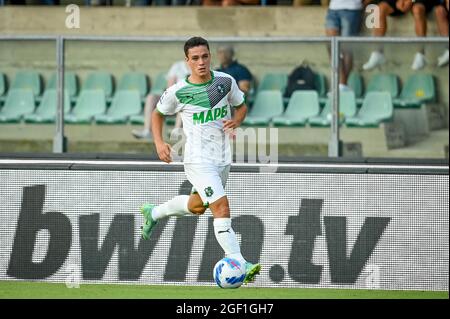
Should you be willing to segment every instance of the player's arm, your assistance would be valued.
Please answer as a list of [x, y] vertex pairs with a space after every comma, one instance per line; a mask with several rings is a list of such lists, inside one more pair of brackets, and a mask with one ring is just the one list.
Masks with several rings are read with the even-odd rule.
[[152, 122], [151, 127], [154, 141], [157, 152], [160, 159], [165, 162], [169, 164], [172, 160], [171, 155], [171, 146], [164, 141], [163, 134], [164, 116], [167, 114], [174, 114], [177, 110], [176, 111], [177, 102], [171, 89], [167, 89], [161, 96], [158, 102], [156, 107], [152, 113], [151, 123]]
[[247, 107], [245, 103], [243, 103], [239, 106], [235, 108], [234, 114], [233, 118], [228, 120], [224, 120], [224, 123], [223, 128], [225, 131], [232, 130], [240, 126], [241, 124], [244, 120], [247, 113]]
[[169, 163], [172, 161], [171, 156], [171, 148], [169, 144], [165, 143], [162, 134], [163, 127], [164, 121], [164, 115], [162, 114], [155, 108], [155, 109], [152, 113], [151, 123], [152, 122], [151, 127], [155, 145], [159, 157], [163, 162]]

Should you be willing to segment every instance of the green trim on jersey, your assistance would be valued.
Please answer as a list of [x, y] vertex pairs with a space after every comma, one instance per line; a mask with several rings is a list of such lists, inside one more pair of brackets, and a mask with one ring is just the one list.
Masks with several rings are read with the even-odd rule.
[[156, 108], [157, 112], [164, 116], [166, 116], [166, 114], [162, 113], [158, 108], [157, 106]]
[[245, 103], [245, 98], [244, 101], [238, 105], [232, 107], [237, 108], [238, 108], [244, 105]]
[[206, 92], [205, 87], [198, 87], [190, 85], [184, 87], [177, 91], [175, 94], [180, 103], [193, 105], [205, 108], [211, 109], [211, 106], [207, 91]]
[[211, 84], [214, 79], [214, 73], [211, 71], [210, 70], [211, 78], [209, 81], [202, 83], [197, 84], [193, 83], [192, 84], [189, 80], [189, 76], [186, 77], [186, 82], [191, 85], [196, 86], [206, 86], [210, 84]]

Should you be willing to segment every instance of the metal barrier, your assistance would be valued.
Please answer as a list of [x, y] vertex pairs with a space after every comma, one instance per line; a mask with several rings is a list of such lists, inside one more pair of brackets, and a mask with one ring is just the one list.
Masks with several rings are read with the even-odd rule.
[[[424, 38], [412, 37], [382, 37], [378, 38], [368, 37], [210, 37], [207, 41], [221, 43], [280, 43], [284, 42], [307, 43], [328, 43], [331, 47], [331, 95], [332, 115], [330, 141], [328, 147], [328, 157], [341, 157], [340, 150], [339, 121], [339, 56], [341, 47], [343, 43], [352, 43], [356, 42], [365, 43], [445, 43], [449, 44], [449, 39], [442, 37], [428, 37]], [[58, 108], [56, 124], [56, 131], [53, 144], [53, 152], [58, 153], [65, 152], [66, 137], [64, 135], [64, 101], [63, 96], [65, 63], [64, 59], [65, 55], [65, 41], [107, 41], [130, 42], [183, 42], [187, 40], [187, 37], [143, 37], [101, 36], [14, 36], [0, 35], [0, 40], [53, 40], [56, 42], [57, 80], [58, 102]]]

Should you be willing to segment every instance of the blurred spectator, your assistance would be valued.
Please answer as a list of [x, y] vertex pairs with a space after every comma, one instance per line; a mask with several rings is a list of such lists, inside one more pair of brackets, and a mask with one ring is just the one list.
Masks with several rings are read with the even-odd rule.
[[261, 1], [262, 0], [203, 0], [202, 3], [205, 6], [226, 6], [245, 5], [260, 5]]
[[[326, 17], [326, 21], [325, 25], [326, 29], [326, 35], [330, 37], [335, 36], [343, 36], [347, 37], [352, 36], [358, 36], [361, 27], [362, 19], [362, 14], [363, 4], [361, 0], [331, 0], [329, 6]], [[348, 78], [353, 66], [353, 57], [351, 51], [342, 49], [341, 51], [340, 60], [339, 77], [340, 81], [339, 86], [341, 90], [349, 90], [347, 83]]]
[[[388, 15], [395, 16], [402, 15], [411, 9], [414, 17], [416, 35], [424, 38], [427, 34], [427, 14], [434, 11], [438, 27], [439, 35], [448, 37], [449, 33], [448, 18], [448, 0], [377, 0], [370, 3], [378, 4], [380, 11], [380, 28], [374, 28], [373, 36], [385, 36], [387, 29], [387, 25], [386, 20]], [[363, 65], [363, 70], [370, 70], [385, 63], [385, 59], [382, 46], [376, 51], [372, 52], [368, 62]], [[419, 70], [426, 66], [426, 62], [424, 46], [415, 54], [411, 68], [414, 70]], [[449, 52], [448, 49], [438, 58], [437, 65], [442, 66], [448, 64], [449, 58]]]
[[[373, 36], [381, 37], [386, 35], [387, 29], [387, 16], [400, 16], [410, 10], [412, 6], [411, 0], [374, 0], [369, 3], [378, 5], [380, 18], [379, 24], [379, 28], [373, 28]], [[369, 70], [381, 65], [385, 62], [384, 52], [383, 46], [379, 46], [378, 50], [372, 52], [369, 58], [368, 62], [363, 65], [363, 70]]]
[[242, 65], [238, 61], [234, 59], [234, 48], [229, 45], [220, 45], [217, 50], [217, 55], [219, 60], [220, 66], [217, 70], [218, 71], [226, 73], [232, 76], [236, 81], [241, 91], [247, 96], [251, 88], [252, 79], [253, 79], [252, 75], [246, 66]]
[[[137, 139], [144, 138], [150, 138], [151, 134], [151, 114], [155, 108], [161, 95], [157, 94], [151, 94], [151, 93], [147, 96], [144, 108], [144, 128], [139, 130], [133, 130], [132, 133]], [[170, 87], [179, 81], [185, 79], [191, 72], [187, 64], [183, 59], [173, 64], [167, 74], [167, 84], [166, 88]], [[176, 119], [175, 127], [179, 129], [182, 125], [181, 119], [178, 112]]]
[[[422, 37], [427, 37], [427, 14], [433, 11], [435, 15], [439, 33], [441, 36], [448, 37], [449, 33], [448, 9], [444, 0], [412, 0], [412, 11], [415, 22], [415, 31], [417, 36]], [[418, 70], [423, 68], [426, 65], [425, 50], [423, 46], [420, 51], [416, 53], [412, 66], [412, 70]], [[449, 50], [448, 49], [438, 58], [437, 65], [443, 66], [449, 63]]]

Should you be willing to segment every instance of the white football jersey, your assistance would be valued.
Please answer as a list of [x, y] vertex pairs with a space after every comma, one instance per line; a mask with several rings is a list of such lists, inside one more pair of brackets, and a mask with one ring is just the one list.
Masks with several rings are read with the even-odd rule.
[[184, 153], [184, 163], [209, 163], [217, 165], [228, 165], [232, 161], [229, 136], [223, 130], [223, 120], [227, 119], [231, 119], [231, 107], [240, 107], [244, 102], [244, 94], [238, 87], [236, 82], [233, 77], [225, 73], [216, 71], [211, 71], [212, 78], [208, 82], [201, 84], [194, 84], [189, 82], [187, 78], [178, 82], [166, 90], [162, 95], [157, 105], [157, 110], [164, 115], [172, 115], [180, 111], [183, 123], [183, 129], [186, 136], [186, 141]]

